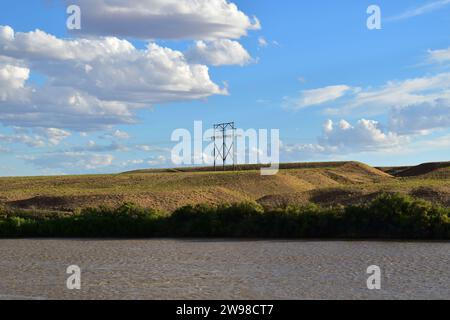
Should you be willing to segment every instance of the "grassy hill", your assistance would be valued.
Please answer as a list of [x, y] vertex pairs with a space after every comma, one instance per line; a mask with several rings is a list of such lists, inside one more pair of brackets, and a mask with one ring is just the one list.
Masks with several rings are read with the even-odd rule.
[[163, 170], [144, 170], [112, 175], [95, 175], [73, 176], [0, 178], [0, 203], [9, 207], [63, 211], [72, 211], [87, 207], [109, 206], [116, 207], [125, 202], [133, 202], [140, 206], [170, 211], [185, 205], [202, 203], [214, 204], [255, 201], [267, 207], [285, 206], [291, 204], [300, 204], [315, 203], [323, 205], [333, 205], [365, 202], [384, 192], [399, 192], [450, 206], [450, 163], [435, 166], [430, 170], [419, 170], [420, 167], [405, 167], [400, 170], [386, 169], [380, 170], [358, 162], [333, 162], [329, 163], [305, 163], [283, 164], [278, 175], [272, 176], [261, 176], [257, 166], [242, 166], [239, 171], [214, 172], [209, 168], [190, 168]]
[[396, 177], [408, 177], [431, 178], [435, 178], [450, 179], [450, 162], [435, 162], [433, 163], [426, 163], [415, 166], [393, 167], [384, 167], [376, 168], [382, 171]]
[[409, 168], [406, 170], [399, 172], [398, 177], [414, 177], [437, 178], [446, 178], [446, 179], [450, 178], [450, 162], [440, 162], [436, 163], [427, 163], [417, 166]]

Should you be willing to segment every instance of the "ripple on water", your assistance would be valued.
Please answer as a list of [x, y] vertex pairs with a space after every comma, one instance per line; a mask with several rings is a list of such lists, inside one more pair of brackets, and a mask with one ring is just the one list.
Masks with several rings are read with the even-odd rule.
[[[445, 299], [450, 299], [450, 243], [367, 242], [267, 241], [192, 241], [158, 240], [0, 240], [0, 299], [204, 299]], [[382, 291], [369, 291], [366, 286], [366, 268], [371, 265], [379, 265], [383, 271]], [[82, 268], [82, 290], [75, 292], [66, 289], [66, 267], [75, 264]]]

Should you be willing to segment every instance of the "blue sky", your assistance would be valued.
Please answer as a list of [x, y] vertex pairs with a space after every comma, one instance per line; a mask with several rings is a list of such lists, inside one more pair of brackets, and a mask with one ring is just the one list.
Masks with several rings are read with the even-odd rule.
[[[171, 132], [178, 128], [192, 129], [194, 121], [201, 120], [206, 128], [217, 122], [235, 121], [239, 128], [280, 129], [282, 142], [281, 161], [311, 161], [358, 160], [374, 165], [403, 165], [450, 159], [450, 0], [412, 1], [261, 1], [233, 0], [197, 1], [197, 8], [189, 0], [160, 2], [155, 0], [135, 1], [84, 0], [64, 1], [16, 0], [3, 2], [0, 16], [0, 176], [118, 172], [145, 167], [170, 167]], [[82, 14], [80, 32], [68, 32], [66, 8], [71, 3], [79, 4]], [[377, 4], [381, 10], [382, 30], [369, 30], [366, 25], [368, 6]], [[109, 10], [118, 1], [126, 11], [117, 23], [117, 16], [95, 13]]]

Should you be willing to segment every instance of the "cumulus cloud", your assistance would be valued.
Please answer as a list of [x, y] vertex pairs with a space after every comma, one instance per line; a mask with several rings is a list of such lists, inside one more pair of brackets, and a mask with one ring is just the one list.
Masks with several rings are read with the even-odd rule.
[[247, 64], [252, 60], [250, 55], [246, 50], [239, 42], [226, 39], [220, 39], [222, 40], [208, 41], [197, 41], [186, 53], [187, 60], [192, 63], [197, 63], [215, 66], [228, 65], [240, 65], [242, 66]]
[[402, 138], [395, 133], [389, 131], [387, 132], [380, 126], [379, 122], [372, 120], [360, 119], [355, 125], [351, 125], [348, 121], [342, 120], [337, 124], [330, 120], [326, 121], [324, 125], [323, 135], [319, 140], [320, 144], [326, 146], [339, 148], [341, 150], [368, 150], [384, 148], [391, 148], [399, 145], [403, 141]]
[[[0, 64], [0, 82], [6, 84], [0, 88], [0, 121], [8, 125], [39, 127], [54, 127], [56, 123], [63, 128], [82, 130], [98, 129], [113, 125], [133, 122], [133, 111], [153, 104], [175, 101], [200, 99], [217, 94], [223, 94], [227, 92], [211, 81], [207, 66], [198, 64], [188, 64], [183, 53], [151, 43], [143, 50], [136, 49], [130, 42], [111, 37], [104, 38], [63, 40], [39, 30], [27, 33], [15, 32], [9, 27], [0, 27], [0, 57], [7, 57], [16, 63]], [[47, 76], [47, 83], [42, 87], [32, 87], [26, 83], [31, 70]]]
[[11, 144], [22, 144], [35, 148], [41, 148], [46, 146], [46, 143], [43, 137], [34, 135], [21, 134], [17, 134], [11, 135], [0, 134], [0, 141], [2, 141]]
[[80, 6], [82, 11], [82, 29], [75, 32], [89, 35], [104, 36], [114, 35], [120, 37], [129, 37], [148, 40], [153, 39], [180, 39], [213, 40], [226, 38], [237, 39], [246, 35], [248, 31], [260, 29], [260, 24], [257, 18], [250, 18], [233, 3], [225, 0], [95, 0], [66, 0], [67, 4], [76, 4]]
[[38, 129], [38, 130], [43, 136], [47, 138], [50, 144], [51, 145], [55, 146], [60, 144], [63, 140], [71, 136], [71, 133], [67, 131], [61, 129], [53, 128], [40, 128], [42, 129]]
[[450, 99], [438, 99], [433, 101], [415, 104], [404, 107], [397, 107], [392, 109], [390, 117], [390, 125], [391, 129], [402, 134], [409, 134], [422, 133], [431, 130], [447, 128], [450, 128]]
[[[248, 16], [229, 0], [74, 0], [66, 3], [80, 5], [82, 10], [82, 30], [73, 34], [80, 37], [67, 39], [59, 38], [44, 31], [18, 32], [8, 26], [0, 26], [0, 124], [17, 128], [13, 134], [0, 134], [0, 140], [10, 144], [24, 144], [28, 146], [45, 148], [58, 146], [76, 130], [87, 137], [86, 132], [100, 130], [108, 132], [101, 137], [114, 140], [110, 145], [99, 145], [93, 141], [86, 146], [71, 146], [65, 142], [63, 150], [23, 159], [40, 168], [61, 169], [72, 172], [112, 166], [113, 156], [105, 153], [120, 152], [131, 148], [147, 152], [156, 150], [152, 147], [124, 146], [121, 142], [130, 138], [129, 133], [114, 129], [114, 125], [133, 124], [138, 110], [170, 102], [205, 99], [213, 95], [225, 95], [228, 91], [212, 81], [209, 75], [208, 65], [244, 65], [252, 61], [251, 56], [236, 40], [246, 35], [251, 30], [261, 29], [257, 18]], [[194, 45], [185, 53], [155, 44], [152, 39], [174, 39], [195, 40]], [[150, 41], [145, 48], [137, 48], [124, 38], [140, 39]], [[167, 159], [156, 156], [143, 161], [150, 165], [161, 163]], [[43, 83], [35, 84], [31, 81], [36, 75], [43, 79]]]
[[408, 137], [400, 136], [393, 132], [383, 129], [379, 122], [372, 120], [361, 119], [353, 125], [346, 120], [342, 120], [336, 123], [331, 120], [327, 120], [323, 125], [323, 129], [322, 136], [318, 138], [317, 143], [310, 144], [288, 145], [283, 145], [283, 150], [288, 153], [300, 153], [309, 157], [316, 155], [327, 155], [346, 154], [362, 152], [368, 152], [393, 149], [399, 147], [408, 142]]
[[26, 128], [22, 128], [16, 127], [13, 134], [10, 135], [0, 134], [0, 141], [4, 141], [11, 144], [24, 144], [30, 147], [37, 147], [39, 148], [59, 145], [63, 140], [71, 136], [71, 134], [64, 130], [53, 128], [34, 128], [32, 131]]
[[10, 65], [4, 65], [0, 67], [0, 92], [2, 100], [6, 99], [7, 90], [11, 89], [18, 89], [23, 88], [26, 80], [28, 80], [30, 74], [30, 70], [26, 68], [19, 67]]
[[325, 123], [323, 133], [316, 144], [288, 146], [291, 150], [313, 155], [317, 154], [321, 155], [393, 149], [409, 143], [419, 135], [426, 135], [435, 130], [450, 128], [450, 73], [443, 72], [430, 76], [413, 78], [400, 81], [390, 81], [379, 87], [359, 88], [344, 86], [340, 89], [329, 90], [329, 87], [306, 91], [302, 93], [302, 97], [297, 105], [301, 107], [320, 104], [324, 101], [328, 102], [344, 93], [345, 97], [336, 102], [337, 107], [330, 109], [325, 109], [325, 114], [336, 115], [349, 115], [366, 117], [376, 115], [388, 115], [388, 127], [386, 128], [376, 121], [362, 119], [353, 125], [344, 120], [336, 123], [330, 120]]

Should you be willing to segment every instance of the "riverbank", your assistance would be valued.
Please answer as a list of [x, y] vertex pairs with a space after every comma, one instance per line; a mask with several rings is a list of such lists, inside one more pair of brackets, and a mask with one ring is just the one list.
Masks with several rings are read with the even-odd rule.
[[202, 205], [182, 207], [171, 214], [155, 210], [141, 208], [131, 204], [125, 204], [118, 208], [88, 208], [72, 214], [51, 212], [37, 212], [2, 208], [0, 212], [0, 237], [6, 238], [15, 237], [75, 238], [237, 238], [296, 239], [387, 239], [446, 240], [450, 239], [450, 209], [398, 194], [383, 194], [368, 203], [343, 207], [339, 206], [325, 208], [312, 205], [299, 207], [293, 206], [276, 209], [266, 209], [255, 203], [244, 203], [215, 206]]

